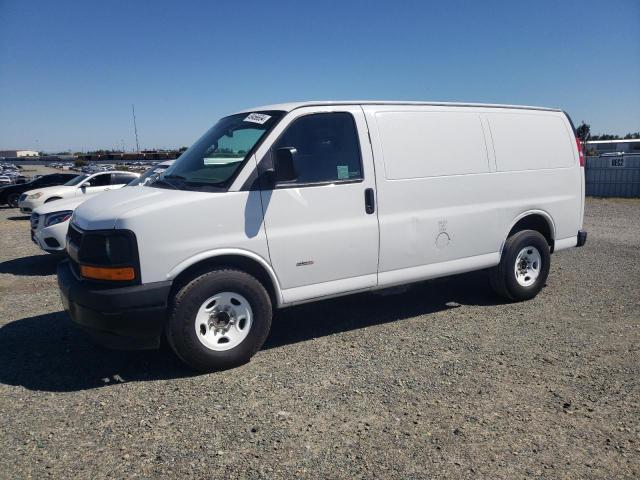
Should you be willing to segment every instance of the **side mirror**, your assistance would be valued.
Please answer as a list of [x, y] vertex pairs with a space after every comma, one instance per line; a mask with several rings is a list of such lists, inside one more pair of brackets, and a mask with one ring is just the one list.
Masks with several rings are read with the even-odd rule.
[[274, 178], [276, 182], [285, 182], [297, 180], [298, 176], [295, 166], [294, 160], [298, 150], [292, 147], [286, 147], [284, 148], [280, 148], [276, 150], [274, 158]]
[[85, 189], [88, 187], [91, 187], [91, 182], [86, 182], [84, 183], [79, 187], [84, 190]]

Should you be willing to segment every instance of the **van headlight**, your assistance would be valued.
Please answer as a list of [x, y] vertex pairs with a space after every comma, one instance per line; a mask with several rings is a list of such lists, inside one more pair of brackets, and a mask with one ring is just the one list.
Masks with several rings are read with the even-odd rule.
[[128, 282], [139, 281], [139, 264], [136, 238], [132, 231], [125, 230], [111, 230], [107, 231], [83, 231], [77, 254], [69, 250], [70, 257], [79, 264], [80, 273], [83, 278], [91, 280], [112, 281], [123, 281]]
[[40, 198], [43, 194], [42, 192], [37, 192], [37, 193], [29, 195], [27, 198], [30, 199], [36, 199]]
[[44, 223], [45, 227], [49, 227], [66, 221], [70, 219], [74, 211], [61, 211], [59, 212], [54, 212], [46, 215]]

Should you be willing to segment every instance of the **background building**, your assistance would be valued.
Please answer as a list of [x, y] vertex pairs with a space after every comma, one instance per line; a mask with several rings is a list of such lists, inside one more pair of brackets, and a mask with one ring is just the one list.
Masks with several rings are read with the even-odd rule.
[[40, 152], [35, 151], [27, 150], [5, 150], [0, 152], [0, 157], [38, 157]]

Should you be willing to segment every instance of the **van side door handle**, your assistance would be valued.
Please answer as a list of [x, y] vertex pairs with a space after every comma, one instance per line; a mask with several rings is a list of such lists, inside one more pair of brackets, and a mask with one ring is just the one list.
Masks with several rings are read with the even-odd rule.
[[365, 197], [365, 210], [367, 214], [373, 214], [375, 211], [375, 203], [374, 190], [371, 188], [367, 188], [364, 193]]

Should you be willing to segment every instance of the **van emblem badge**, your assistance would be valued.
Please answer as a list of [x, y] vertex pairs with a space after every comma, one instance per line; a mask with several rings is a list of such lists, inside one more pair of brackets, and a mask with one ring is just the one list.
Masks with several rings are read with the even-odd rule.
[[314, 263], [314, 261], [310, 260], [306, 261], [301, 261], [296, 263], [297, 268], [298, 267], [303, 266], [313, 265]]

